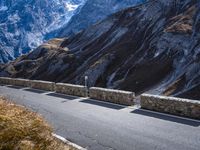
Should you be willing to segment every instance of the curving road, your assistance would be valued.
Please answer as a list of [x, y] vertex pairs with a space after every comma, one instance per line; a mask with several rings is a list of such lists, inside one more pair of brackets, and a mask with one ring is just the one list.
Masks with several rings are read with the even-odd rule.
[[18, 104], [24, 105], [32, 110], [42, 114], [49, 123], [54, 127], [56, 134], [60, 135], [71, 141], [80, 145], [90, 150], [200, 150], [200, 121], [177, 117], [153, 112], [140, 109], [136, 107], [126, 107], [83, 98], [77, 97], [67, 96], [49, 92], [13, 86], [0, 86], [0, 95], [6, 96], [11, 100]]

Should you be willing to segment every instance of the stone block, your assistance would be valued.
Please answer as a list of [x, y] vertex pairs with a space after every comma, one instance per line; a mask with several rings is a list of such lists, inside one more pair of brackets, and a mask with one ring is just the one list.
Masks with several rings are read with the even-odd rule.
[[89, 92], [90, 98], [100, 100], [109, 102], [118, 104], [127, 105], [132, 105], [134, 104], [135, 94], [133, 92], [117, 90], [101, 88], [93, 87], [89, 89]]
[[200, 101], [194, 100], [185, 99], [181, 98], [171, 97], [154, 95], [146, 94], [142, 94], [141, 97], [141, 108], [142, 108], [155, 111], [172, 114], [175, 115], [187, 117], [191, 118], [200, 119]]

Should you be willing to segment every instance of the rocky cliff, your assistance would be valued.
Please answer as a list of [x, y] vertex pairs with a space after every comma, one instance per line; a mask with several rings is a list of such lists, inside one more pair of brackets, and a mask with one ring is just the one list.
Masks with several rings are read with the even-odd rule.
[[95, 23], [104, 19], [108, 16], [114, 13], [123, 9], [143, 3], [148, 0], [145, 0], [102, 0], [87, 0], [84, 5], [80, 8], [80, 10], [75, 13], [68, 23], [61, 28], [57, 35], [57, 37], [64, 37], [69, 36], [75, 34], [84, 29], [85, 29]]
[[145, 92], [160, 94], [171, 95], [189, 98], [200, 99], [200, 30], [200, 3], [196, 0], [150, 0], [150, 1], [136, 7], [132, 7], [117, 13], [71, 37], [67, 38], [50, 40], [48, 43], [42, 45], [30, 53], [19, 58], [15, 61], [1, 67], [0, 75], [7, 76], [47, 80], [59, 81], [79, 84], [83, 84], [85, 75], [89, 76], [89, 85], [134, 91], [138, 94]]
[[44, 40], [49, 38], [55, 34], [55, 31], [61, 27], [69, 21], [74, 12], [78, 6], [84, 2], [84, 0], [30, 0], [1, 0], [0, 3], [0, 63], [4, 63], [14, 59], [22, 54], [29, 52], [31, 49], [35, 48], [41, 44]]

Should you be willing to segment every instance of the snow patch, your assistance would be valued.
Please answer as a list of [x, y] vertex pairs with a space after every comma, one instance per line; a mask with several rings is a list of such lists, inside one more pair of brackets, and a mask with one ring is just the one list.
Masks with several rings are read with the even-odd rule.
[[66, 7], [67, 11], [73, 11], [77, 9], [79, 5], [72, 4], [68, 2], [65, 4], [65, 9]]
[[0, 11], [7, 11], [8, 9], [8, 7], [6, 6], [2, 6], [1, 8], [0, 6]]
[[29, 32], [27, 35], [28, 44], [30, 48], [34, 48], [37, 47], [37, 46], [42, 44], [43, 40], [42, 41], [43, 35], [40, 33], [35, 33]]
[[154, 56], [155, 59], [158, 55], [159, 57], [160, 52], [156, 52]]
[[8, 20], [12, 22], [13, 24], [21, 20], [20, 19], [20, 18], [18, 14], [13, 14], [15, 15], [10, 15], [8, 16]]

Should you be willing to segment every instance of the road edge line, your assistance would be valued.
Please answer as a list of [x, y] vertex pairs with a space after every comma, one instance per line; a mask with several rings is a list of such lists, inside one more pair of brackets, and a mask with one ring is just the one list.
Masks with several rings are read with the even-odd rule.
[[74, 143], [69, 141], [63, 137], [54, 133], [51, 135], [64, 143], [69, 145], [79, 150], [88, 150]]

